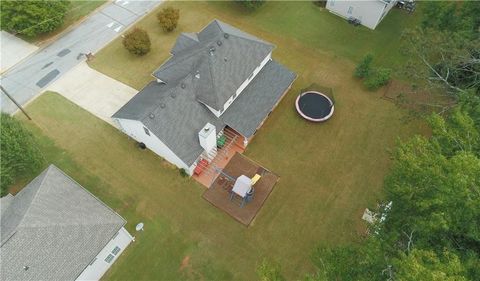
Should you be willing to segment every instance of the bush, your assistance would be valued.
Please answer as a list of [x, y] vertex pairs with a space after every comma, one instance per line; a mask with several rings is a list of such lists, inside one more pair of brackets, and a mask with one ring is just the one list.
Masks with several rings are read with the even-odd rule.
[[182, 169], [179, 169], [180, 175], [185, 178], [186, 177], [188, 177], [189, 176], [185, 169], [184, 168], [180, 168]]
[[264, 0], [233, 0], [235, 1], [238, 3], [239, 3], [248, 9], [253, 10], [254, 10], [262, 6], [265, 2]]
[[390, 81], [391, 71], [390, 69], [382, 68], [378, 68], [370, 73], [370, 75], [365, 79], [364, 84], [367, 88], [368, 89], [372, 91], [377, 89], [385, 85]]
[[280, 265], [276, 264], [277, 263], [272, 263], [264, 259], [257, 267], [256, 272], [258, 276], [260, 281], [284, 281], [285, 279], [281, 273]]
[[21, 34], [29, 37], [33, 37], [42, 33], [51, 32], [63, 24], [64, 17], [67, 11], [70, 2], [66, 0], [59, 0], [55, 1], [45, 0], [37, 0], [33, 1], [29, 0], [23, 1], [0, 1], [0, 17], [1, 29], [16, 34]]
[[144, 55], [150, 51], [151, 44], [150, 39], [147, 32], [145, 30], [138, 28], [134, 28], [133, 30], [125, 35], [123, 39], [123, 44], [126, 49], [131, 53], [135, 55], [141, 56]]
[[24, 128], [20, 122], [8, 115], [2, 113], [0, 120], [1, 125], [0, 142], [0, 196], [4, 196], [7, 192], [7, 188], [14, 183], [15, 179], [25, 173], [28, 173], [40, 168], [43, 163], [43, 157], [32, 134]]
[[356, 67], [354, 74], [355, 77], [360, 78], [364, 78], [368, 77], [371, 71], [371, 66], [373, 59], [373, 55], [371, 54], [367, 54], [360, 62]]
[[313, 1], [314, 5], [315, 5], [319, 7], [325, 8], [327, 3], [327, 0], [315, 0]]
[[157, 18], [160, 23], [161, 26], [165, 32], [170, 32], [174, 30], [177, 26], [179, 18], [179, 9], [175, 9], [170, 7], [165, 7], [167, 8], [163, 8], [157, 15]]

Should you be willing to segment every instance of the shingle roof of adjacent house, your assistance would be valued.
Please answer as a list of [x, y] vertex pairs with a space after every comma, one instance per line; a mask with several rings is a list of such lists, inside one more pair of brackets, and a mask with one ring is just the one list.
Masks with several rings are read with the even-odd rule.
[[1, 208], [1, 280], [75, 280], [79, 275], [122, 227], [126, 221], [56, 167], [51, 165], [21, 191], [13, 197], [2, 198], [1, 203], [9, 205]]
[[[153, 74], [166, 83], [151, 82], [111, 117], [140, 121], [188, 166], [192, 165], [204, 151], [199, 142], [198, 133], [207, 123], [213, 124], [218, 132], [228, 125], [244, 136], [251, 137], [296, 77], [294, 73], [275, 61], [269, 61], [228, 108], [218, 119], [204, 104], [211, 105], [210, 101], [217, 101], [233, 95], [238, 87], [268, 55], [274, 46], [221, 22], [215, 20], [198, 34], [184, 33], [179, 37], [172, 50], [173, 56]], [[204, 42], [216, 42], [217, 38], [222, 42], [211, 55], [206, 51]], [[225, 87], [215, 92], [212, 81], [217, 81], [219, 87], [223, 82]], [[241, 79], [237, 76], [244, 71], [249, 73]], [[216, 57], [222, 58], [224, 55], [231, 59], [216, 61]], [[210, 97], [214, 93], [222, 93], [222, 97]], [[226, 76], [218, 81], [211, 78], [222, 76]], [[254, 51], [258, 46], [261, 51]]]
[[218, 111], [223, 110], [223, 106], [239, 87], [252, 73], [258, 67], [260, 62], [274, 49], [273, 45], [218, 20], [214, 20], [197, 34], [183, 33], [179, 37], [171, 52], [173, 56], [157, 69], [153, 74], [157, 78], [167, 83], [177, 82], [192, 74], [200, 78], [196, 80], [197, 100]]

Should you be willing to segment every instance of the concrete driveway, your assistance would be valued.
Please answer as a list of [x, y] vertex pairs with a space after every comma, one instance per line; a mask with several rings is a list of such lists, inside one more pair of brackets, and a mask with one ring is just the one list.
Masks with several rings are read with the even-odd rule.
[[0, 73], [5, 71], [21, 61], [27, 57], [38, 49], [38, 47], [23, 40], [15, 36], [4, 31], [0, 31], [0, 50], [1, 54], [0, 65]]
[[[58, 38], [55, 42], [36, 52], [1, 75], [1, 84], [19, 104], [24, 105], [44, 91], [47, 87], [85, 59], [84, 53], [95, 53], [126, 30], [130, 26], [160, 4], [161, 0], [150, 1], [136, 0], [117, 0], [111, 2], [93, 13], [78, 25]], [[0, 104], [2, 112], [11, 113], [17, 112], [17, 107], [4, 94], [0, 94]]]
[[86, 62], [82, 62], [76, 66], [49, 86], [47, 90], [57, 92], [74, 103], [114, 126], [117, 127], [112, 121], [111, 116], [135, 95], [138, 91], [93, 69], [88, 66]]

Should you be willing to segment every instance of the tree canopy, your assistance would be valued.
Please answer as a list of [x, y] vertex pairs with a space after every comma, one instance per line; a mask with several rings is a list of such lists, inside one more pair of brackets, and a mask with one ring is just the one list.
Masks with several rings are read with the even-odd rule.
[[35, 0], [15, 1], [7, 0], [0, 2], [1, 29], [8, 31], [14, 34], [21, 34], [29, 37], [33, 37], [39, 34], [49, 32], [54, 30], [63, 24], [64, 17], [67, 11], [70, 2], [66, 0], [48, 1], [50, 0]]
[[[454, 106], [441, 114], [430, 115], [427, 120], [431, 130], [431, 136], [417, 136], [405, 141], [400, 141], [392, 154], [393, 165], [384, 182], [385, 202], [393, 202], [390, 210], [380, 208], [376, 211], [386, 220], [376, 222], [370, 229], [370, 234], [358, 243], [341, 246], [317, 247], [311, 259], [318, 269], [316, 273], [305, 278], [309, 281], [340, 280], [427, 280], [447, 280], [451, 281], [480, 280], [480, 85], [480, 52], [479, 48], [480, 2], [465, 2], [424, 2], [424, 14], [421, 26], [404, 34], [406, 54], [413, 59], [407, 64], [407, 72], [414, 74], [414, 78], [425, 81], [437, 91], [455, 98]], [[359, 74], [366, 72], [360, 68]]]
[[29, 131], [24, 128], [20, 122], [8, 115], [2, 113], [0, 120], [1, 127], [0, 136], [0, 163], [1, 167], [0, 172], [0, 196], [7, 194], [7, 189], [14, 181], [18, 177], [33, 170], [35, 170], [41, 166], [43, 162], [43, 157], [33, 136]]

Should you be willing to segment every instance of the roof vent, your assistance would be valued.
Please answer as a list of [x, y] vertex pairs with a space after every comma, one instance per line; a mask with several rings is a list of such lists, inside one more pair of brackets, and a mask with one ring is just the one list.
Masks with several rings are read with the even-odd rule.
[[171, 93], [171, 96], [170, 94], [171, 98], [176, 98], [176, 93], [172, 92], [174, 93]]
[[227, 57], [224, 57], [224, 61], [227, 62]]
[[181, 85], [180, 85], [182, 89], [185, 89], [186, 88], [186, 84], [185, 83], [181, 83]]
[[229, 34], [228, 33], [224, 33], [224, 38], [227, 39], [229, 38]]
[[160, 103], [160, 108], [165, 108], [166, 105], [164, 103]]
[[196, 80], [197, 79], [200, 79], [200, 74], [198, 70], [195, 75]]
[[29, 268], [29, 266], [24, 266], [23, 268], [26, 272]]
[[216, 42], [218, 46], [221, 46], [222, 45], [222, 41], [219, 40]]
[[215, 51], [215, 48], [216, 47], [212, 46], [209, 48], [209, 52], [212, 57]]
[[149, 116], [150, 119], [154, 119], [155, 117], [156, 116], [152, 113], [150, 113]]

